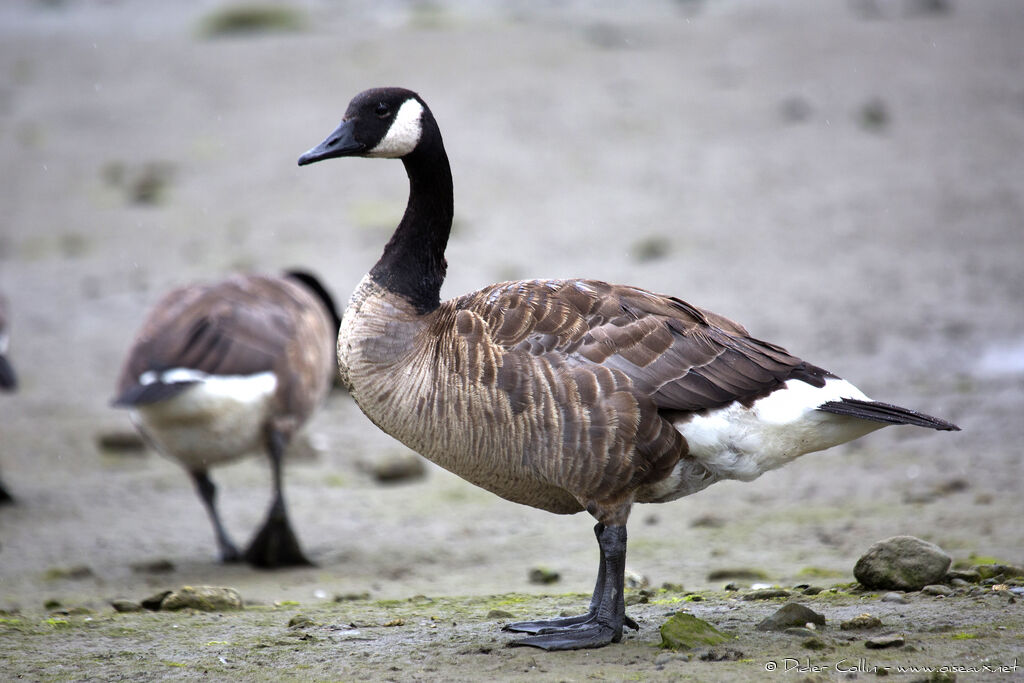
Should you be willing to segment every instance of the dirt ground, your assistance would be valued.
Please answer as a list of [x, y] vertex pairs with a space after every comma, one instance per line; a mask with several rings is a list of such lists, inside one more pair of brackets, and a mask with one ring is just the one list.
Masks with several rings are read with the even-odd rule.
[[[288, 5], [287, 29], [222, 36], [208, 28], [225, 2], [13, 0], [0, 5], [0, 284], [11, 303], [12, 362], [22, 379], [19, 393], [0, 396], [0, 473], [19, 504], [0, 510], [0, 665], [4, 677], [40, 680], [200, 678], [391, 680], [762, 679], [774, 661], [782, 678], [868, 676], [876, 665], [1009, 666], [1024, 656], [1021, 601], [987, 588], [897, 605], [843, 590], [806, 600], [829, 619], [823, 651], [753, 627], [779, 603], [738, 600], [711, 572], [740, 568], [775, 586], [850, 583], [854, 561], [877, 539], [905, 533], [937, 543], [958, 561], [980, 556], [1024, 565], [1024, 419], [1024, 11], [1016, 0], [967, 2], [913, 0], [657, 2], [622, 10], [616, 3], [310, 1]], [[299, 264], [320, 273], [342, 302], [376, 258], [405, 205], [406, 180], [399, 164], [349, 159], [299, 170], [295, 159], [334, 128], [352, 94], [375, 85], [402, 85], [421, 92], [441, 124], [455, 176], [456, 218], [444, 295], [515, 277], [593, 277], [667, 292], [740, 321], [752, 332], [854, 381], [871, 396], [957, 421], [959, 434], [891, 428], [746, 483], [727, 482], [670, 505], [637, 507], [630, 527], [629, 570], [662, 590], [631, 610], [643, 629], [600, 651], [552, 654], [505, 647], [504, 620], [581, 608], [596, 572], [596, 550], [587, 516], [558, 517], [497, 499], [430, 465], [424, 479], [387, 487], [375, 482], [367, 467], [406, 452], [367, 421], [344, 393], [335, 393], [307, 429], [313, 455], [294, 459], [285, 475], [296, 530], [317, 568], [269, 572], [218, 565], [208, 522], [184, 472], [155, 454], [101, 448], [99, 436], [131, 429], [125, 415], [108, 407], [119, 365], [147, 308], [170, 287], [239, 270], [274, 271]], [[270, 495], [266, 462], [258, 457], [214, 472], [227, 526], [244, 543], [262, 518]], [[234, 586], [250, 607], [221, 615], [113, 612], [108, 603], [187, 585]], [[735, 645], [670, 656], [656, 649], [659, 625], [676, 609], [686, 609], [738, 637]], [[865, 610], [908, 637], [905, 648], [872, 652], [835, 625]], [[560, 582], [535, 586], [527, 577], [538, 566], [557, 571]], [[306, 628], [287, 627], [297, 612], [311, 617]], [[960, 680], [991, 675], [963, 669]]]

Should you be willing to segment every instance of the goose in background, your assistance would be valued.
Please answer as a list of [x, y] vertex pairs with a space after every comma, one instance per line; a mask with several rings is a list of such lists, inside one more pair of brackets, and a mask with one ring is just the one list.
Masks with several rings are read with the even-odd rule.
[[583, 279], [504, 282], [441, 303], [439, 294], [446, 269], [445, 252], [453, 216], [452, 176], [438, 125], [423, 99], [407, 89], [384, 88], [365, 91], [351, 101], [340, 125], [326, 140], [300, 157], [299, 165], [347, 156], [401, 158], [411, 186], [406, 211], [381, 257], [359, 284], [344, 315], [337, 344], [341, 378], [364, 413], [374, 424], [442, 467], [506, 499], [556, 513], [588, 512], [595, 518], [600, 560], [589, 612], [580, 616], [511, 623], [505, 629], [532, 634], [512, 643], [554, 650], [598, 647], [621, 640], [623, 626], [638, 627], [625, 615], [623, 589], [628, 519], [633, 503], [662, 503], [692, 494], [722, 479], [751, 480], [806, 453], [829, 448], [886, 426], [907, 424], [940, 430], [959, 429], [947, 421], [870, 399], [850, 383], [767, 342], [751, 337], [741, 325], [680, 300], [633, 287]]
[[[9, 343], [7, 303], [6, 298], [0, 293], [0, 392], [14, 392], [17, 387], [17, 376], [7, 358]], [[0, 481], [0, 505], [13, 503], [14, 499], [11, 495], [2, 481]]]
[[[282, 466], [286, 448], [294, 434], [323, 402], [335, 378], [334, 345], [340, 320], [331, 296], [314, 275], [297, 271], [280, 276], [238, 275], [217, 283], [188, 285], [168, 293], [154, 306], [132, 345], [121, 372], [114, 405], [129, 409], [132, 422], [157, 451], [180, 462], [191, 476], [214, 528], [221, 558], [225, 563], [242, 560], [261, 568], [308, 565], [288, 518], [282, 487]], [[270, 457], [274, 491], [267, 519], [243, 554], [232, 542], [221, 521], [216, 506], [216, 488], [207, 470], [264, 449]]]

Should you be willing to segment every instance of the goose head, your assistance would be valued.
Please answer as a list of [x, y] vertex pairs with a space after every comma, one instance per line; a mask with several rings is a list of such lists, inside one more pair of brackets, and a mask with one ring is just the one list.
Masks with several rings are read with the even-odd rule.
[[402, 88], [389, 87], [366, 90], [358, 95], [351, 101], [339, 126], [324, 141], [301, 156], [297, 162], [300, 166], [331, 158], [355, 156], [382, 158], [404, 158], [417, 148], [423, 135], [424, 121], [429, 114], [426, 106], [416, 93]]

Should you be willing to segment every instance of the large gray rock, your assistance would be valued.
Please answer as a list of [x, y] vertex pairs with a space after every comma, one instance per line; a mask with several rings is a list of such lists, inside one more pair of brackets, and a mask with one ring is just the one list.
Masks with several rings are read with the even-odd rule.
[[857, 562], [854, 569], [854, 577], [868, 589], [916, 591], [927, 585], [941, 582], [953, 560], [936, 545], [911, 536], [896, 536], [875, 543]]

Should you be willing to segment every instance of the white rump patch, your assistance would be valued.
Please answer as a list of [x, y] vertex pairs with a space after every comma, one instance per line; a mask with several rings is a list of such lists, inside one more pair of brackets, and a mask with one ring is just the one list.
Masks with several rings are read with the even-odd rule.
[[757, 401], [749, 408], [737, 403], [680, 421], [675, 427], [687, 439], [691, 455], [724, 478], [751, 480], [768, 470], [777, 468], [806, 453], [825, 449], [860, 437], [886, 425], [820, 411], [816, 408], [827, 402], [845, 398], [871, 400], [846, 380], [829, 378], [824, 387], [816, 387], [798, 380], [788, 380], [782, 388]]
[[422, 123], [423, 105], [415, 97], [407, 100], [402, 104], [385, 136], [366, 156], [384, 158], [400, 158], [412, 152], [419, 142], [422, 132]]
[[150, 371], [140, 376], [140, 383], [149, 384], [159, 380], [167, 383], [190, 382], [196, 383], [166, 401], [136, 406], [131, 412], [131, 418], [150, 438], [162, 453], [178, 460], [191, 469], [207, 467], [231, 460], [262, 448], [265, 424], [278, 383], [276, 375], [269, 371], [248, 375], [225, 376], [211, 375], [193, 369], [175, 368], [159, 373]]

